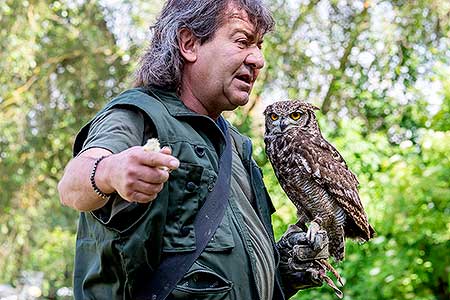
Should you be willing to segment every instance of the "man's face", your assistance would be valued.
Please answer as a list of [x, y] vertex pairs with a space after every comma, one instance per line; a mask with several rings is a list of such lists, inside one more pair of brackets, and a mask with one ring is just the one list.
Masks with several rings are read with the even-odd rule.
[[192, 69], [187, 73], [188, 85], [192, 95], [205, 108], [205, 112], [213, 118], [218, 116], [222, 111], [234, 109], [247, 103], [249, 96], [260, 70], [264, 65], [264, 59], [261, 51], [262, 37], [260, 33], [256, 31], [255, 27], [249, 20], [246, 12], [230, 4], [223, 24], [209, 41], [202, 44], [198, 43], [197, 60], [191, 65]]

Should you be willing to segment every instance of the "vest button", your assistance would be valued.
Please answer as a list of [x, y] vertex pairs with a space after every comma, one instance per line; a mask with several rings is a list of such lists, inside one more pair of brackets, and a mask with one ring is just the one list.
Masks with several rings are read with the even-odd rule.
[[190, 233], [190, 229], [186, 227], [183, 226], [180, 230], [180, 234], [185, 237], [189, 235]]
[[205, 155], [205, 148], [201, 146], [196, 145], [194, 148], [195, 153], [196, 151], [197, 156], [202, 157]]
[[211, 175], [209, 179], [208, 186], [208, 188], [207, 186], [209, 192], [211, 192], [214, 188], [216, 180], [216, 176], [215, 175]]
[[189, 181], [188, 183], [187, 181], [186, 187], [187, 191], [192, 192], [194, 192], [196, 190], [197, 186], [194, 182]]

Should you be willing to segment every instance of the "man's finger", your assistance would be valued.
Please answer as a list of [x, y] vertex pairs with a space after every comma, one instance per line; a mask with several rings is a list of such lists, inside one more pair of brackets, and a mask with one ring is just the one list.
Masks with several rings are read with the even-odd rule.
[[150, 168], [152, 169], [147, 168], [143, 168], [144, 171], [139, 175], [139, 180], [140, 180], [147, 183], [153, 184], [157, 184], [164, 183], [168, 180], [169, 176], [169, 172], [167, 170], [163, 170], [159, 168]]
[[134, 181], [133, 185], [130, 190], [134, 192], [130, 192], [130, 196], [132, 197], [133, 193], [137, 192], [142, 193], [147, 195], [151, 195], [159, 193], [162, 189], [164, 185], [163, 183], [149, 183], [142, 181], [139, 180], [135, 182]]
[[130, 202], [145, 203], [151, 202], [157, 198], [157, 194], [149, 195], [143, 193], [135, 192], [129, 197], [124, 199]]
[[164, 146], [159, 152], [164, 154], [171, 155], [172, 153], [171, 148], [167, 146]]
[[178, 168], [180, 164], [179, 160], [172, 156], [167, 154], [155, 152], [145, 152], [145, 155], [141, 156], [143, 157], [142, 163], [150, 167], [166, 167], [172, 170], [176, 169]]

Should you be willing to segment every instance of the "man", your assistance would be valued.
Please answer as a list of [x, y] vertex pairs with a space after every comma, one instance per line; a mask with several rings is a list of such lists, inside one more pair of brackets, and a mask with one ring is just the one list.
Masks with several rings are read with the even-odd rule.
[[[280, 250], [275, 243], [269, 216], [274, 210], [263, 184], [259, 169], [251, 158], [251, 142], [233, 128], [229, 128], [220, 113], [245, 105], [259, 72], [265, 66], [261, 50], [264, 34], [273, 28], [272, 14], [257, 0], [205, 0], [201, 1], [169, 0], [165, 5], [154, 29], [151, 45], [143, 57], [135, 79], [137, 88], [126, 91], [111, 102], [90, 122], [81, 130], [76, 139], [74, 149], [75, 158], [67, 165], [64, 175], [58, 187], [62, 203], [81, 212], [77, 238], [74, 279], [74, 299], [137, 299], [149, 284], [150, 278], [168, 258], [193, 253], [198, 247], [198, 232], [195, 221], [207, 197], [218, 185], [220, 169], [227, 163], [219, 163], [222, 156], [232, 144], [231, 176], [227, 177], [229, 184], [225, 190], [229, 193], [223, 215], [215, 222], [219, 225], [195, 262], [186, 269], [171, 269], [169, 273], [181, 273], [175, 289], [170, 289], [169, 299], [286, 299], [301, 287], [320, 286], [322, 281], [310, 270], [286, 267], [292, 245], [286, 237]], [[159, 152], [145, 152], [142, 146], [150, 137], [157, 137], [163, 147]], [[283, 268], [279, 268], [279, 249], [282, 255]]]

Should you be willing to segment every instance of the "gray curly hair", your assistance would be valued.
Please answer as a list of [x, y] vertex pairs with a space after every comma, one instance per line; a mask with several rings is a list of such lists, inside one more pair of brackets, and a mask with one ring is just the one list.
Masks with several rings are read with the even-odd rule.
[[181, 83], [182, 71], [184, 62], [179, 50], [178, 41], [178, 34], [181, 28], [187, 28], [199, 39], [202, 44], [212, 38], [216, 31], [221, 25], [227, 12], [226, 10], [228, 3], [234, 3], [248, 14], [250, 20], [255, 26], [260, 33], [264, 34], [272, 30], [274, 26], [274, 21], [270, 10], [263, 4], [262, 0], [168, 0], [164, 6], [161, 13], [152, 29], [153, 35], [149, 47], [141, 58], [139, 66], [135, 74], [135, 78], [134, 87], [141, 87], [155, 86], [174, 90], [178, 90]]

